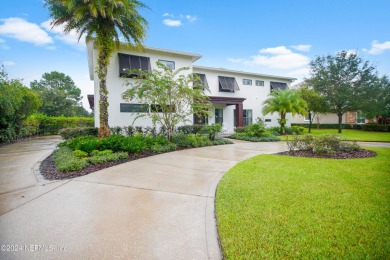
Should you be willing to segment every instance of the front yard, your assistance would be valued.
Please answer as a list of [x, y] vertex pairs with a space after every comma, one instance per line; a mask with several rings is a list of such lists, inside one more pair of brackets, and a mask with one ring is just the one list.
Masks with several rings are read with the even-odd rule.
[[[275, 155], [261, 155], [247, 160], [238, 164], [225, 174], [218, 187], [216, 197], [216, 212], [220, 239], [223, 250], [223, 254], [226, 259], [303, 258], [335, 258], [360, 259], [365, 258], [384, 259], [390, 255], [390, 179], [390, 149], [377, 148], [372, 150], [378, 153], [378, 157], [344, 160], [305, 158]], [[351, 137], [353, 131], [343, 131]]]

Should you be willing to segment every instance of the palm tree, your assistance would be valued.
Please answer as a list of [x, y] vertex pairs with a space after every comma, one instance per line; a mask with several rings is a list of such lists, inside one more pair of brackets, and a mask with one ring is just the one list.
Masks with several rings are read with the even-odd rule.
[[263, 115], [270, 113], [278, 112], [280, 116], [280, 120], [279, 118], [278, 121], [281, 127], [280, 130], [283, 135], [285, 132], [285, 124], [287, 123], [286, 116], [287, 113], [292, 113], [293, 117], [296, 114], [306, 115], [306, 111], [305, 109], [307, 105], [305, 101], [302, 99], [297, 91], [288, 89], [281, 91], [275, 91], [271, 92], [268, 99], [263, 102], [263, 107], [262, 111]]
[[100, 121], [99, 134], [100, 139], [111, 134], [108, 123], [108, 104], [107, 100], [108, 92], [106, 84], [107, 69], [110, 57], [119, 41], [121, 35], [130, 45], [141, 46], [146, 35], [147, 21], [138, 13], [138, 9], [149, 8], [144, 4], [137, 0], [45, 0], [45, 5], [49, 7], [50, 14], [53, 19], [52, 26], [64, 25], [64, 32], [68, 33], [74, 29], [79, 35], [79, 40], [84, 34], [89, 41], [93, 36], [98, 49], [98, 61], [97, 72], [99, 80], [99, 117]]

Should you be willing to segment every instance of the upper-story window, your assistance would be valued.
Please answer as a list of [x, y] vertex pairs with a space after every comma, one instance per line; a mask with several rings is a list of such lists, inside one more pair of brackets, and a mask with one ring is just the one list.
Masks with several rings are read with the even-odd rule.
[[219, 82], [219, 91], [222, 92], [233, 92], [233, 93], [238, 90], [240, 90], [237, 83], [235, 78], [233, 77], [218, 76]]
[[256, 80], [255, 82], [256, 86], [264, 86], [264, 81], [260, 80]]
[[173, 61], [163, 60], [159, 60], [159, 62], [163, 64], [169, 68], [173, 70], [175, 69], [175, 62]]
[[252, 85], [252, 80], [250, 79], [243, 79], [243, 85]]
[[206, 77], [206, 75], [205, 74], [195, 73], [198, 77], [199, 77], [200, 81], [194, 82], [194, 84], [200, 86], [198, 87], [202, 86], [201, 89], [207, 89], [209, 88], [208, 83]]
[[288, 83], [276, 82], [272, 82], [271, 80], [270, 85], [270, 90], [271, 92], [275, 90], [284, 90], [288, 89], [287, 84]]
[[130, 71], [132, 70], [136, 70], [151, 71], [150, 60], [150, 58], [141, 56], [131, 55], [126, 54], [118, 53], [119, 61], [119, 75], [125, 77], [133, 77], [137, 75], [137, 73], [133, 72]]

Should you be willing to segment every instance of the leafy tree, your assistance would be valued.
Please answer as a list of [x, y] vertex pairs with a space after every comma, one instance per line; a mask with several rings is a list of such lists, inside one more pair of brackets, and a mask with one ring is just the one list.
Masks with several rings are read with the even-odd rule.
[[361, 110], [367, 102], [367, 97], [364, 97], [361, 93], [370, 92], [366, 90], [372, 87], [377, 78], [374, 67], [367, 62], [358, 57], [356, 53], [349, 53], [345, 51], [341, 51], [334, 56], [330, 55], [326, 56], [321, 56], [310, 62], [311, 72], [311, 78], [307, 80], [308, 84], [321, 94], [324, 98], [326, 106], [326, 111], [337, 114], [339, 127], [338, 132], [342, 133], [342, 116], [347, 112]]
[[44, 101], [42, 105], [39, 110], [39, 112], [50, 116], [58, 116], [62, 115], [67, 116], [73, 116], [77, 115], [82, 116], [88, 115], [88, 112], [82, 107], [81, 100], [81, 91], [75, 84], [71, 78], [63, 73], [54, 71], [49, 73], [44, 73], [39, 81], [35, 80], [30, 83], [30, 87], [39, 94], [40, 98]]
[[167, 138], [170, 140], [176, 126], [181, 122], [191, 122], [190, 118], [194, 114], [201, 115], [205, 115], [212, 106], [208, 97], [204, 94], [203, 85], [197, 75], [193, 74], [189, 74], [181, 73], [189, 69], [188, 67], [181, 68], [174, 71], [163, 64], [157, 62], [158, 69], [154, 69], [151, 73], [140, 70], [136, 72], [138, 80], [131, 80], [126, 84], [131, 87], [122, 94], [123, 98], [127, 100], [137, 99], [138, 101], [149, 105], [149, 114], [139, 113], [135, 120], [141, 117], [151, 116], [153, 124], [158, 123], [167, 130]]
[[69, 32], [76, 29], [80, 39], [82, 35], [86, 35], [88, 40], [95, 36], [95, 42], [98, 48], [97, 67], [96, 68], [99, 80], [99, 117], [100, 121], [99, 134], [100, 139], [111, 134], [108, 123], [108, 92], [106, 84], [107, 69], [111, 55], [114, 51], [115, 45], [119, 45], [119, 37], [122, 36], [129, 44], [140, 46], [146, 34], [147, 21], [137, 11], [142, 8], [147, 8], [147, 6], [138, 0], [45, 0], [46, 4], [49, 8], [50, 14], [53, 19], [52, 26], [64, 25], [64, 31]]
[[307, 86], [303, 85], [298, 91], [302, 99], [306, 101], [307, 105], [305, 109], [309, 117], [309, 127], [308, 132], [311, 133], [313, 119], [317, 117], [318, 118], [320, 113], [322, 113], [326, 112], [326, 105], [324, 101], [324, 98], [315, 90]]
[[367, 118], [373, 118], [377, 117], [382, 119], [385, 118], [390, 117], [390, 81], [387, 76], [383, 76], [377, 78], [377, 79], [370, 88], [364, 88], [366, 89], [359, 94], [365, 99], [364, 105], [361, 110]]
[[265, 115], [269, 113], [273, 114], [274, 112], [278, 112], [280, 116], [280, 119], [278, 119], [280, 126], [280, 131], [283, 135], [285, 132], [285, 126], [287, 122], [286, 117], [287, 113], [292, 113], [293, 117], [296, 114], [306, 115], [306, 108], [307, 104], [300, 96], [298, 91], [294, 90], [287, 89], [282, 91], [274, 91], [270, 93], [268, 98], [263, 102], [263, 106], [262, 113]]
[[20, 80], [16, 79], [8, 79], [8, 75], [3, 67], [0, 71], [0, 142], [11, 141], [22, 136], [24, 122], [30, 114], [36, 112], [41, 103], [41, 101], [36, 93], [24, 86]]

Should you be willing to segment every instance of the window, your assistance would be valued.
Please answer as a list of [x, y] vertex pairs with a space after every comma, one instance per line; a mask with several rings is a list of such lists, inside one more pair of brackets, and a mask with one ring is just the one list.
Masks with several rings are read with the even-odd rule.
[[130, 112], [137, 113], [135, 112], [143, 113], [147, 113], [149, 110], [149, 106], [146, 104], [131, 104], [121, 103], [120, 106], [120, 112]]
[[264, 86], [264, 81], [258, 80], [255, 81], [256, 86]]
[[270, 84], [271, 88], [270, 87], [271, 92], [274, 90], [285, 90], [289, 87], [287, 87], [287, 83], [277, 82], [272, 82], [271, 80]]
[[209, 88], [208, 83], [206, 77], [206, 75], [204, 74], [194, 73], [200, 78], [200, 82], [194, 82], [194, 84], [199, 85], [203, 85], [203, 88], [201, 89], [206, 89], [204, 88], [208, 89]]
[[119, 61], [119, 75], [123, 77], [130, 77], [130, 78], [135, 76], [138, 74], [135, 72], [131, 72], [130, 74], [130, 71], [135, 69], [136, 70], [151, 71], [150, 63], [150, 59], [149, 57], [145, 57], [133, 55], [118, 53]]
[[357, 123], [360, 124], [364, 124], [365, 122], [365, 117], [362, 112], [363, 111], [358, 111], [357, 114]]
[[243, 79], [243, 85], [252, 85], [252, 80], [250, 79]]
[[[250, 109], [244, 109], [243, 112], [243, 126], [247, 126], [252, 124], [253, 123], [252, 110]], [[236, 128], [236, 111], [235, 108], [233, 113], [234, 115], [234, 125]]]
[[222, 125], [223, 123], [223, 109], [217, 109], [216, 107], [215, 112], [215, 121], [216, 125], [218, 123]]
[[196, 125], [203, 125], [208, 124], [208, 119], [207, 115], [202, 115], [194, 114], [193, 117], [194, 115], [193, 119], [193, 123]]
[[234, 77], [232, 77], [218, 76], [219, 82], [219, 91], [222, 92], [233, 92], [233, 94], [236, 90], [240, 90], [236, 81]]
[[309, 115], [308, 115], [304, 117], [304, 121], [309, 122], [310, 120]]
[[174, 61], [160, 60], [158, 61], [163, 64], [169, 68], [173, 70], [175, 69], [175, 63]]
[[265, 122], [271, 122], [271, 119], [265, 119]]

